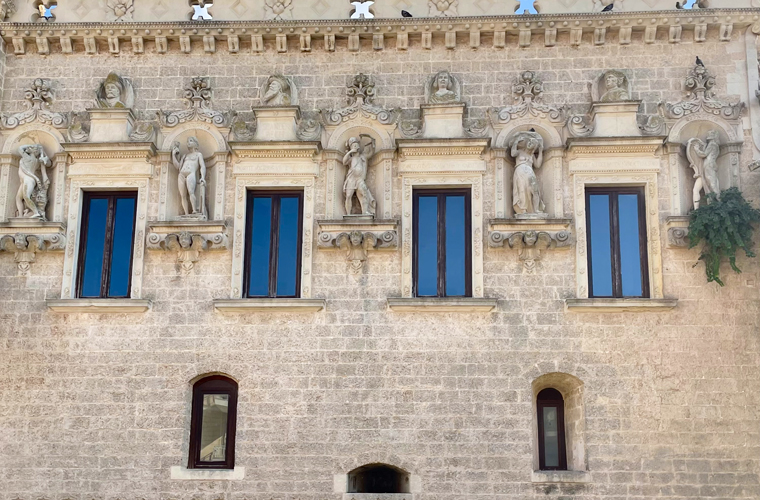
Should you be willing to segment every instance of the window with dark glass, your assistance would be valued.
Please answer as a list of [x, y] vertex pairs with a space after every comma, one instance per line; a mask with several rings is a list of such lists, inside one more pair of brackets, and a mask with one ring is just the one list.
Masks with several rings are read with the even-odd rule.
[[249, 191], [247, 203], [247, 219], [245, 297], [253, 298], [270, 297], [298, 297], [300, 289], [301, 246], [303, 197], [301, 192], [265, 192]]
[[234, 469], [234, 457], [236, 422], [237, 383], [225, 376], [210, 376], [200, 380], [194, 384], [193, 389], [189, 461], [188, 468]]
[[567, 470], [567, 464], [565, 442], [564, 401], [560, 392], [552, 388], [548, 388], [539, 392], [537, 396], [537, 407], [539, 454], [539, 470]]
[[78, 298], [126, 298], [130, 296], [132, 262], [133, 258], [134, 232], [137, 198], [136, 193], [123, 192], [103, 193], [84, 193], [78, 277]]
[[627, 187], [629, 188], [586, 188], [586, 199], [588, 237], [589, 285], [589, 297], [649, 297], [647, 253], [646, 213], [643, 188]]
[[471, 205], [469, 188], [458, 190], [415, 190], [413, 198], [414, 253], [413, 260], [414, 294], [419, 297], [471, 297]]

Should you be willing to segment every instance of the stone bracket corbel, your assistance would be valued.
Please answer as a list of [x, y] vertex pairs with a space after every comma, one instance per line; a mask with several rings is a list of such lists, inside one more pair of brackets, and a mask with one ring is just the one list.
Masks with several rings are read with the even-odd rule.
[[42, 222], [36, 224], [32, 221], [24, 225], [19, 224], [29, 219], [13, 219], [9, 222], [0, 226], [0, 251], [13, 252], [15, 261], [21, 274], [25, 275], [29, 273], [32, 264], [36, 259], [37, 252], [48, 251], [63, 251], [66, 245], [65, 229], [62, 223], [54, 223]]
[[195, 265], [200, 259], [201, 253], [212, 250], [223, 250], [229, 248], [225, 222], [221, 221], [168, 221], [149, 223], [146, 248], [152, 250], [177, 251], [177, 261], [183, 274], [187, 274], [194, 269]]
[[488, 244], [490, 248], [498, 248], [507, 246], [518, 251], [519, 258], [523, 265], [526, 272], [531, 273], [535, 272], [537, 263], [542, 258], [542, 252], [554, 249], [569, 248], [573, 242], [571, 228], [572, 219], [494, 219], [489, 221]]
[[398, 248], [398, 220], [376, 220], [367, 218], [358, 217], [339, 220], [327, 220], [317, 221], [319, 227], [318, 240], [318, 249], [338, 249], [345, 252], [350, 271], [354, 274], [360, 274], [367, 259], [369, 250], [393, 249]]
[[690, 216], [686, 215], [687, 216], [671, 216], [666, 219], [667, 242], [667, 248], [685, 248], [689, 246], [689, 229]]

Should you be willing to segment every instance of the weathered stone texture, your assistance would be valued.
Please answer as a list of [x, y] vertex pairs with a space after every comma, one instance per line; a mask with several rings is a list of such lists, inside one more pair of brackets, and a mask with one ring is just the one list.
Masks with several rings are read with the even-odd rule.
[[[385, 298], [401, 296], [401, 251], [372, 252], [360, 277], [349, 275], [343, 253], [314, 249], [312, 296], [327, 299], [326, 311], [314, 314], [263, 314], [221, 315], [213, 310], [212, 299], [229, 298], [232, 252], [206, 252], [188, 276], [180, 275], [175, 253], [146, 250], [142, 296], [153, 301], [153, 310], [141, 315], [54, 314], [47, 311], [44, 299], [60, 297], [63, 257], [58, 253], [38, 254], [30, 276], [20, 276], [11, 256], [0, 256], [0, 500], [150, 500], [337, 499], [332, 477], [373, 461], [394, 464], [422, 478], [421, 500], [446, 499], [752, 499], [760, 497], [760, 266], [757, 259], [740, 258], [741, 276], [724, 269], [726, 287], [706, 283], [696, 250], [667, 249], [662, 232], [664, 296], [680, 299], [674, 311], [618, 314], [566, 313], [563, 300], [575, 296], [575, 253], [570, 249], [547, 252], [535, 275], [525, 274], [515, 251], [485, 247], [485, 296], [500, 299], [494, 314], [388, 312]], [[542, 47], [494, 49], [484, 35], [481, 50], [447, 50], [436, 36], [433, 50], [396, 51], [388, 40], [384, 51], [348, 53], [340, 43], [335, 54], [321, 51], [252, 54], [241, 40], [241, 53], [152, 54], [87, 55], [8, 56], [2, 109], [19, 111], [28, 81], [43, 76], [57, 82], [56, 111], [90, 108], [98, 83], [112, 70], [132, 79], [137, 93], [136, 109], [145, 117], [157, 110], [181, 109], [183, 90], [191, 76], [211, 76], [214, 109], [248, 111], [269, 74], [291, 75], [299, 86], [301, 109], [342, 107], [346, 83], [359, 71], [374, 76], [380, 106], [416, 108], [422, 101], [426, 76], [444, 68], [459, 76], [470, 115], [483, 117], [487, 108], [512, 103], [511, 84], [522, 70], [535, 70], [545, 82], [545, 101], [585, 109], [590, 99], [587, 83], [608, 67], [626, 70], [633, 81], [633, 98], [644, 100], [646, 112], [654, 112], [657, 102], [678, 100], [696, 53], [717, 77], [722, 96], [745, 68], [742, 38], [719, 44], [712, 30], [706, 43], [669, 44], [665, 32], [652, 44], [569, 47], [562, 34], [556, 47]], [[532, 380], [551, 371], [576, 375], [584, 384], [589, 484], [532, 484], [533, 452]], [[208, 372], [224, 372], [240, 382], [236, 464], [247, 468], [243, 481], [180, 481], [168, 479], [171, 466], [187, 465], [191, 380]], [[658, 193], [661, 222], [670, 214], [669, 164], [663, 159]], [[483, 188], [485, 219], [494, 217], [494, 164], [490, 160]], [[741, 167], [743, 193], [756, 204], [760, 198], [758, 176]], [[325, 164], [316, 185], [315, 219], [325, 218]], [[234, 182], [228, 168], [225, 219], [232, 226]], [[158, 217], [158, 180], [150, 181], [149, 220]], [[394, 177], [394, 218], [401, 215], [401, 183]], [[572, 186], [565, 171], [565, 214], [572, 213]], [[747, 135], [742, 162], [752, 156]]]

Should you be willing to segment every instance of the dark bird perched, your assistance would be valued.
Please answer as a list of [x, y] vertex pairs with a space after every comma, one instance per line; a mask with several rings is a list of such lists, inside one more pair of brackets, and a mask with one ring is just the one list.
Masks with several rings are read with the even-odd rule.
[[536, 132], [534, 128], [532, 128], [531, 127], [530, 132]]
[[412, 14], [405, 10], [402, 10], [401, 13], [402, 17], [409, 18], [413, 17]]
[[700, 56], [696, 56], [696, 65], [701, 66], [704, 68], [705, 67], [703, 62], [702, 61], [699, 57]]
[[614, 3], [611, 3], [602, 9], [602, 12], [610, 12], [612, 11], [614, 7]]
[[676, 9], [684, 9], [684, 7], [680, 2], [676, 2], [675, 7], [676, 5]]

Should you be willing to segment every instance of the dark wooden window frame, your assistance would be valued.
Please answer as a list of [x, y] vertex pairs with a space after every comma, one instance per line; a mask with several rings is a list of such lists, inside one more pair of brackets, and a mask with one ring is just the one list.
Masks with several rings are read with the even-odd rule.
[[[234, 380], [221, 375], [213, 375], [197, 381], [193, 386], [189, 456], [188, 469], [234, 469], [236, 422], [238, 386]], [[200, 461], [203, 409], [203, 397], [208, 394], [225, 394], [229, 395], [228, 408], [227, 435], [225, 459], [223, 462], [204, 462]]]
[[639, 249], [640, 255], [642, 298], [649, 298], [649, 277], [646, 214], [646, 204], [644, 187], [586, 187], [585, 192], [587, 239], [587, 252], [589, 275], [589, 297], [595, 297], [593, 290], [593, 267], [591, 245], [591, 226], [590, 195], [610, 195], [610, 228], [611, 236], [610, 240], [612, 261], [612, 298], [623, 298], [619, 226], [618, 195], [623, 194], [637, 194], [639, 205]]
[[[565, 435], [564, 400], [543, 400], [537, 399], [536, 404], [537, 411], [539, 466], [539, 470], [567, 470], [566, 440]], [[557, 409], [559, 465], [556, 467], [547, 467], [545, 463], [545, 446], [543, 416], [543, 409], [547, 407], [553, 407]]]
[[[246, 210], [246, 237], [244, 267], [244, 298], [300, 298], [303, 236], [303, 214], [304, 204], [303, 191], [255, 190], [248, 190]], [[272, 197], [272, 211], [270, 243], [269, 284], [267, 296], [249, 295], [250, 275], [251, 243], [251, 238], [253, 227], [253, 201], [255, 197]], [[296, 274], [295, 295], [277, 295], [278, 234], [279, 224], [280, 202], [281, 197], [297, 197], [299, 205]]]
[[[101, 271], [101, 286], [99, 298], [129, 298], [131, 293], [132, 268], [134, 259], [134, 245], [137, 205], [137, 193], [128, 191], [92, 192], [84, 191], [83, 196], [82, 215], [80, 231], [80, 245], [78, 259], [77, 286], [77, 297], [81, 298], [84, 274], [84, 265], [86, 253], [89, 224], [90, 199], [109, 199], [106, 227], [103, 261], [103, 267]], [[133, 215], [132, 244], [130, 251], [130, 258], [128, 275], [127, 296], [110, 297], [108, 293], [112, 263], [112, 250], [114, 231], [114, 221], [116, 202], [116, 198], [134, 198], [135, 213]]]
[[445, 238], [446, 234], [445, 221], [446, 196], [464, 195], [465, 199], [465, 292], [464, 297], [472, 297], [472, 235], [471, 188], [449, 188], [447, 189], [414, 189], [413, 194], [413, 281], [413, 296], [418, 297], [418, 266], [419, 250], [418, 246], [419, 236], [419, 197], [424, 196], [437, 196], [437, 232], [438, 240], [437, 244], [438, 270], [437, 297], [446, 297], [446, 275], [445, 271], [446, 261], [446, 255]]

